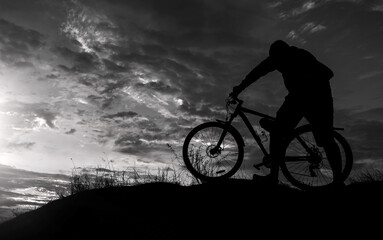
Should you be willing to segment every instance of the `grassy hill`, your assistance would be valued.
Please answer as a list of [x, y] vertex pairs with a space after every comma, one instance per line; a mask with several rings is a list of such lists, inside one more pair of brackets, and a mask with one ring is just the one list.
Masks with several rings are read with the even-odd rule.
[[225, 182], [185, 186], [169, 183], [150, 183], [133, 186], [87, 190], [49, 203], [38, 209], [21, 215], [0, 225], [0, 239], [166, 239], [215, 239], [232, 237], [236, 239], [253, 239], [260, 235], [272, 238], [280, 236], [297, 238], [328, 237], [338, 233], [344, 236], [367, 235], [373, 233], [373, 226], [380, 224], [383, 209], [382, 182], [353, 183], [341, 190], [312, 193], [305, 192], [282, 185], [273, 188], [247, 180], [229, 180]]

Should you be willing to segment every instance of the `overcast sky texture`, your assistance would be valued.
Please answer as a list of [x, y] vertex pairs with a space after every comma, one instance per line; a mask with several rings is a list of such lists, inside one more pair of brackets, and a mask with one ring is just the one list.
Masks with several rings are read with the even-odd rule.
[[[269, 45], [275, 40], [282, 39], [293, 45], [307, 49], [334, 71], [335, 76], [331, 81], [334, 99], [336, 125], [346, 128], [345, 135], [353, 147], [356, 168], [367, 167], [382, 167], [383, 160], [383, 0], [297, 0], [265, 1], [243, 0], [113, 0], [0, 0], [0, 164], [33, 171], [52, 173], [70, 173], [72, 166], [96, 166], [104, 158], [112, 159], [116, 169], [131, 166], [156, 169], [171, 163], [172, 155], [166, 144], [170, 144], [178, 151], [191, 128], [203, 122], [225, 117], [224, 100], [234, 85], [238, 84], [251, 69], [268, 56]], [[276, 71], [261, 79], [246, 90], [242, 96], [248, 107], [274, 115], [286, 95], [281, 75]]]

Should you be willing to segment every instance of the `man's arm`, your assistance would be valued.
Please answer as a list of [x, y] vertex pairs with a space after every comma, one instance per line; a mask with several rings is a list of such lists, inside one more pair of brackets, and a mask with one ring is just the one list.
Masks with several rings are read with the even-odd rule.
[[272, 71], [276, 70], [275, 64], [274, 63], [270, 57], [268, 57], [255, 67], [245, 78], [239, 85], [234, 87], [232, 92], [234, 96], [238, 96], [242, 91], [261, 77]]

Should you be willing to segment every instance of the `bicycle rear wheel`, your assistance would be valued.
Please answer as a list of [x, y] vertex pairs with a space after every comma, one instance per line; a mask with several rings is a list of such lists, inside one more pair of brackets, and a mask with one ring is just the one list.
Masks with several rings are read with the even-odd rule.
[[[328, 161], [325, 149], [322, 147], [317, 146], [313, 135], [311, 125], [306, 125], [296, 129], [295, 132], [289, 140], [288, 138], [285, 154], [285, 159], [281, 163], [281, 169], [285, 177], [294, 185], [304, 190], [310, 190], [328, 187], [333, 183], [333, 172]], [[344, 181], [349, 175], [351, 171], [353, 163], [353, 158], [351, 149], [349, 145], [342, 135], [335, 131], [334, 132], [334, 138], [340, 149], [342, 165], [342, 180]], [[309, 151], [305, 148], [309, 147]]]
[[243, 146], [243, 140], [237, 130], [232, 127], [228, 129], [223, 141], [221, 145], [217, 147], [217, 144], [225, 128], [223, 124], [216, 122], [207, 122], [196, 127], [189, 133], [185, 139], [183, 147], [183, 157], [185, 165], [193, 176], [203, 181], [210, 181], [228, 178], [235, 174], [242, 164], [244, 151]]

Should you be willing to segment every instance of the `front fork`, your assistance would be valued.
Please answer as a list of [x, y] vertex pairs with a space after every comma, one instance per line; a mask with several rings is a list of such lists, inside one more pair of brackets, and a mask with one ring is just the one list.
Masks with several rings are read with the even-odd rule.
[[223, 131], [215, 147], [210, 150], [210, 152], [212, 155], [216, 155], [218, 153], [222, 150], [224, 150], [219, 146], [221, 146], [223, 142], [227, 132], [230, 127], [233, 120], [238, 114], [238, 108], [236, 108], [236, 109], [228, 121], [224, 121], [217, 119], [216, 121], [224, 125]]
[[221, 146], [225, 137], [229, 127], [230, 127], [231, 123], [231, 121], [227, 122], [221, 120], [217, 120], [217, 122], [224, 124], [224, 126], [225, 126], [221, 135], [215, 147], [214, 147], [210, 150], [210, 154], [215, 155], [221, 151], [222, 150], [224, 150], [219, 146]]

